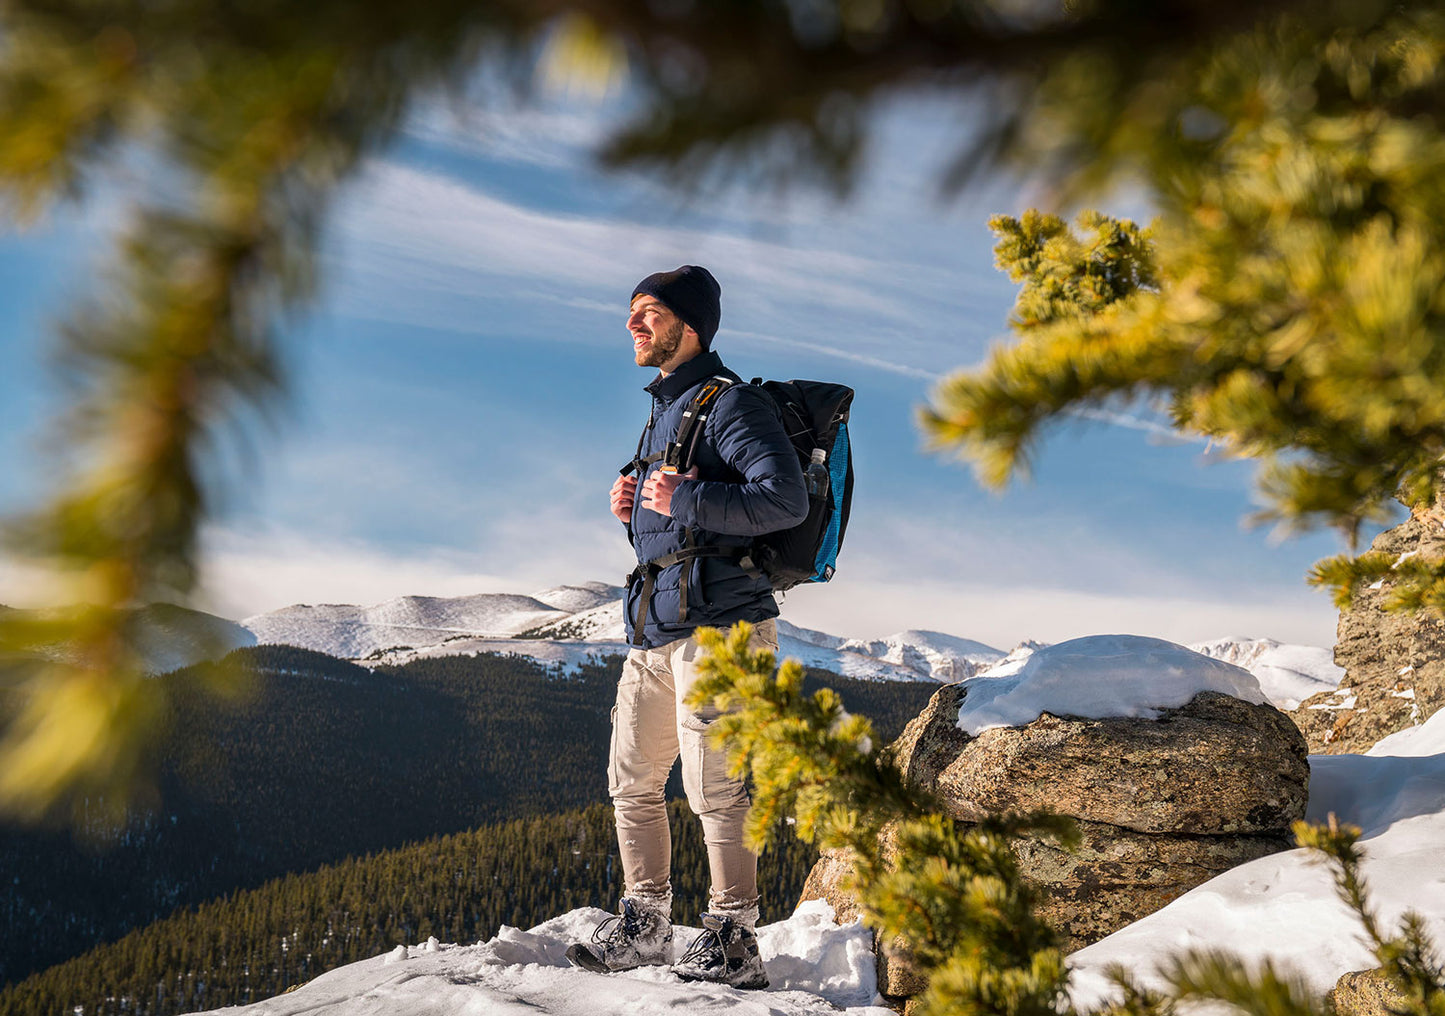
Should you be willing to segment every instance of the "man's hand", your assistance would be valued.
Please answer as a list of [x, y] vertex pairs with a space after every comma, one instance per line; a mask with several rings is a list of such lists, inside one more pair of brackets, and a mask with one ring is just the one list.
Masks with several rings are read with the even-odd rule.
[[665, 472], [660, 469], [651, 473], [642, 486], [642, 506], [665, 516], [671, 516], [671, 504], [674, 491], [683, 480], [697, 479], [698, 475], [698, 468], [694, 466], [685, 474]]
[[633, 476], [619, 476], [612, 486], [610, 497], [611, 512], [624, 524], [630, 523], [636, 495], [637, 479]]

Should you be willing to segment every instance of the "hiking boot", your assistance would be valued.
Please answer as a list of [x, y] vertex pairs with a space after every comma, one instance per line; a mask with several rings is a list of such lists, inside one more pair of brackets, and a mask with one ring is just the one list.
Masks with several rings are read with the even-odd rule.
[[744, 989], [765, 989], [769, 983], [759, 952], [757, 938], [752, 929], [736, 923], [729, 917], [705, 913], [701, 918], [704, 930], [672, 969], [683, 980], [716, 982]]
[[618, 915], [604, 919], [594, 931], [591, 944], [576, 943], [568, 948], [566, 956], [573, 965], [592, 972], [607, 973], [631, 969], [642, 965], [669, 964], [672, 960], [672, 927], [667, 916], [661, 911], [639, 907], [633, 900], [625, 897], [621, 900]]

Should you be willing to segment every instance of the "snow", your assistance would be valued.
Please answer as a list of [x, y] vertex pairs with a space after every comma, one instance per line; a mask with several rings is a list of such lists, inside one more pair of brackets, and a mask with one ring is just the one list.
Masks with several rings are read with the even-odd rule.
[[1445, 723], [1441, 718], [1445, 713], [1438, 712], [1428, 723], [1399, 731], [1384, 738], [1366, 753], [1369, 757], [1425, 757], [1445, 752], [1445, 731], [1440, 725]]
[[[664, 967], [650, 967], [604, 976], [572, 968], [564, 957], [569, 944], [587, 939], [606, 913], [593, 907], [574, 910], [526, 931], [504, 926], [491, 941], [468, 946], [438, 944], [435, 939], [411, 948], [401, 944], [388, 953], [327, 972], [292, 992], [252, 1005], [214, 1010], [232, 1016], [473, 1016], [634, 1016], [675, 1012], [755, 1016], [893, 1016], [877, 996], [871, 934], [856, 921], [839, 927], [826, 901], [804, 903], [788, 920], [758, 928], [759, 948], [772, 984], [767, 991], [742, 991], [719, 985], [683, 982]], [[679, 957], [700, 931], [696, 928], [676, 926], [673, 953]]]
[[[1353, 915], [1336, 899], [1329, 873], [1304, 849], [1296, 849], [1259, 859], [1234, 869], [1189, 892], [1161, 910], [1072, 955], [1073, 997], [1079, 1005], [1095, 1009], [1110, 996], [1103, 970], [1111, 963], [1124, 963], [1145, 979], [1164, 958], [1185, 948], [1219, 948], [1256, 963], [1266, 956], [1298, 973], [1313, 992], [1324, 993], [1346, 972], [1375, 966]], [[1408, 908], [1420, 912], [1437, 944], [1445, 944], [1445, 712], [1438, 712], [1426, 724], [1388, 736], [1365, 755], [1311, 756], [1310, 821], [1324, 821], [1330, 814], [1362, 828], [1363, 875], [1370, 888], [1372, 903], [1388, 933]]]
[[1027, 725], [1045, 712], [1055, 715], [1090, 718], [1159, 716], [1160, 710], [1183, 706], [1202, 691], [1218, 691], [1256, 704], [1267, 701], [1258, 681], [1249, 671], [1164, 640], [1132, 635], [1088, 636], [1035, 650], [1023, 658], [964, 682], [967, 694], [959, 710], [958, 727], [972, 736], [991, 728]]
[[1298, 708], [1301, 701], [1315, 694], [1334, 690], [1343, 678], [1345, 670], [1334, 663], [1332, 650], [1313, 646], [1282, 644], [1270, 639], [1223, 638], [1189, 645], [1190, 650], [1243, 667], [1253, 673], [1269, 700], [1279, 708], [1288, 711]]
[[626, 652], [627, 647], [621, 590], [617, 590], [616, 595], [604, 602], [583, 608], [530, 630], [526, 633], [536, 638], [616, 644], [621, 652]]
[[576, 585], [565, 585], [540, 592], [532, 594], [532, 598], [556, 609], [575, 614], [608, 604], [616, 603], [621, 595], [621, 587], [613, 586], [597, 581], [591, 581]]
[[1331, 697], [1333, 701], [1329, 699], [1309, 706], [1307, 710], [1334, 711], [1353, 710], [1357, 703], [1357, 696], [1354, 692], [1347, 690], [1336, 690]]

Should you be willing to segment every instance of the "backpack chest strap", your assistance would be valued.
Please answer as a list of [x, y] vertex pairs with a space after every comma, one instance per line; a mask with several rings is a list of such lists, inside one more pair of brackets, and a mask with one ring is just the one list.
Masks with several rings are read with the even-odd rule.
[[633, 645], [642, 645], [643, 632], [658, 576], [667, 568], [680, 563], [678, 623], [685, 623], [688, 611], [688, 588], [695, 560], [706, 557], [731, 558], [741, 561], [749, 560], [749, 549], [744, 547], [718, 547], [693, 545], [692, 531], [688, 530], [685, 535], [690, 545], [639, 565], [628, 577], [628, 586], [640, 576], [643, 582], [638, 598], [634, 624]]

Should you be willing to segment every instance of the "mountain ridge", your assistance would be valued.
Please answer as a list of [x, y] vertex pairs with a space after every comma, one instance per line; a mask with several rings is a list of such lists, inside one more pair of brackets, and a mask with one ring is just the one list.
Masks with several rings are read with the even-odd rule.
[[[261, 643], [276, 642], [307, 648], [370, 666], [400, 666], [417, 659], [484, 653], [515, 654], [570, 671], [585, 662], [627, 652], [621, 587], [594, 581], [559, 586], [529, 594], [488, 593], [452, 598], [406, 596], [369, 606], [296, 604], [239, 621]], [[963, 636], [914, 628], [875, 639], [852, 638], [806, 628], [779, 618], [779, 656], [799, 659], [805, 666], [859, 679], [951, 682], [978, 676], [1045, 643], [1027, 640], [1008, 652]], [[1288, 711], [1311, 693], [1336, 686], [1343, 672], [1334, 666], [1327, 648], [1283, 644], [1271, 639], [1222, 638], [1189, 644], [1188, 649], [1250, 669], [1275, 705]]]

